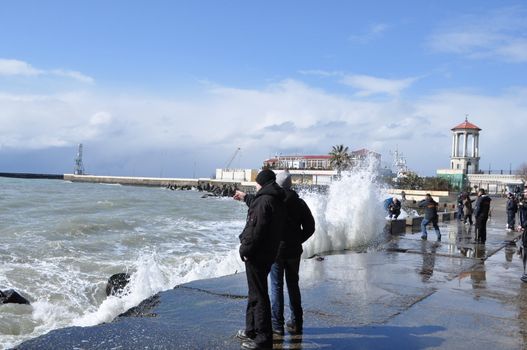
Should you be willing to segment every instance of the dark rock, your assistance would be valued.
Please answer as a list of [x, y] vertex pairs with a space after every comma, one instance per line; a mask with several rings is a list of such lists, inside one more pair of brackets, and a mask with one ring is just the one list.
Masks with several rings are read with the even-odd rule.
[[27, 299], [23, 297], [13, 289], [8, 289], [10, 290], [0, 291], [0, 303], [5, 304], [9, 303], [22, 304], [30, 304], [30, 303]]
[[118, 317], [156, 317], [157, 314], [150, 311], [159, 304], [160, 300], [159, 293], [153, 296], [142, 301], [138, 306], [134, 307], [119, 315]]
[[127, 273], [119, 273], [112, 275], [109, 279], [106, 288], [106, 295], [108, 296], [113, 295], [117, 295], [121, 294], [124, 288], [128, 283], [130, 280], [130, 275]]

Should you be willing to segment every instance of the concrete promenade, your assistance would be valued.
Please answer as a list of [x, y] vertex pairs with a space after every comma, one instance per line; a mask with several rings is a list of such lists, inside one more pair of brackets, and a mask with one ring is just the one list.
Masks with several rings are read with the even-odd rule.
[[[486, 245], [473, 244], [473, 228], [459, 223], [455, 220], [440, 223], [442, 242], [436, 242], [433, 230], [429, 232], [428, 241], [421, 241], [419, 232], [390, 237], [377, 247], [353, 251], [346, 251], [323, 255], [323, 259], [305, 259], [301, 267], [301, 283], [305, 320], [305, 327], [303, 336], [286, 336], [274, 338], [274, 349], [527, 349], [527, 284], [520, 282], [523, 266], [514, 246], [507, 244], [519, 235], [505, 232], [504, 200], [493, 198], [493, 215], [488, 224], [488, 237]], [[241, 273], [220, 278], [192, 282], [158, 294], [131, 311], [110, 323], [87, 328], [73, 327], [54, 331], [20, 345], [17, 349], [239, 349], [240, 343], [233, 337], [237, 330], [243, 328], [247, 293], [245, 275]]]

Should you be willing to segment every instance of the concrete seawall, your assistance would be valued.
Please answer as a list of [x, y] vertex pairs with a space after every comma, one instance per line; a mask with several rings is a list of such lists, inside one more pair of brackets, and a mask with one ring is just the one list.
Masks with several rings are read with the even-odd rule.
[[206, 178], [193, 179], [177, 178], [164, 178], [142, 177], [109, 176], [84, 175], [64, 174], [63, 178], [67, 181], [78, 182], [96, 183], [115, 184], [138, 186], [167, 187], [173, 186], [180, 187], [205, 187], [206, 185], [218, 187], [229, 186], [233, 186], [243, 191], [254, 191], [255, 183], [251, 182], [243, 182], [231, 180], [218, 180]]

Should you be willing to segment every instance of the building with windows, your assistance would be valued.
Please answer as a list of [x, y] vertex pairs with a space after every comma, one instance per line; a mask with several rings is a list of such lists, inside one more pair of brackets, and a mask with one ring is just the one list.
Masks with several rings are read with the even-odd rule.
[[[288, 169], [292, 176], [292, 182], [299, 184], [316, 184], [320, 185], [331, 183], [337, 176], [337, 170], [330, 165], [331, 155], [278, 155], [275, 157], [264, 160], [263, 167], [275, 170], [283, 170]], [[379, 167], [381, 162], [381, 154], [365, 149], [360, 149], [349, 153], [351, 161], [350, 168], [352, 169], [363, 166], [369, 166], [372, 159], [375, 167]]]
[[[263, 166], [272, 169], [289, 169], [312, 170], [333, 170], [333, 169], [330, 163], [331, 157], [330, 155], [280, 155], [263, 161]], [[381, 161], [381, 155], [378, 153], [364, 149], [354, 151], [350, 152], [351, 163], [349, 168], [353, 168], [364, 165], [371, 159], [375, 161], [379, 165]]]
[[315, 170], [332, 170], [330, 163], [330, 155], [298, 155], [290, 156], [288, 155], [284, 156], [280, 155], [273, 158], [267, 159], [263, 161], [263, 167], [274, 169], [292, 169]]

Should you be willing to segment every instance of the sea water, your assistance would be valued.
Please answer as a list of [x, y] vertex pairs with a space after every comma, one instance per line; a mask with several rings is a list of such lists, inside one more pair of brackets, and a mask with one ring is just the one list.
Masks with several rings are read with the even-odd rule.
[[[14, 289], [30, 300], [31, 305], [5, 304], [0, 306], [0, 349], [5, 349], [58, 328], [70, 326], [88, 326], [110, 321], [118, 315], [158, 292], [189, 281], [238, 273], [245, 269], [238, 255], [238, 236], [244, 227], [247, 206], [230, 198], [210, 197], [204, 199], [199, 191], [172, 191], [168, 189], [68, 182], [59, 180], [31, 180], [0, 178], [0, 290]], [[373, 181], [372, 172], [365, 170], [343, 175], [341, 181], [335, 181], [324, 195], [307, 191], [300, 193], [312, 210], [316, 223], [316, 232], [304, 245], [304, 258], [325, 252], [367, 245], [378, 238], [384, 224], [382, 200], [385, 195], [382, 188]], [[124, 296], [106, 296], [105, 289], [109, 276], [125, 271], [132, 276]]]

